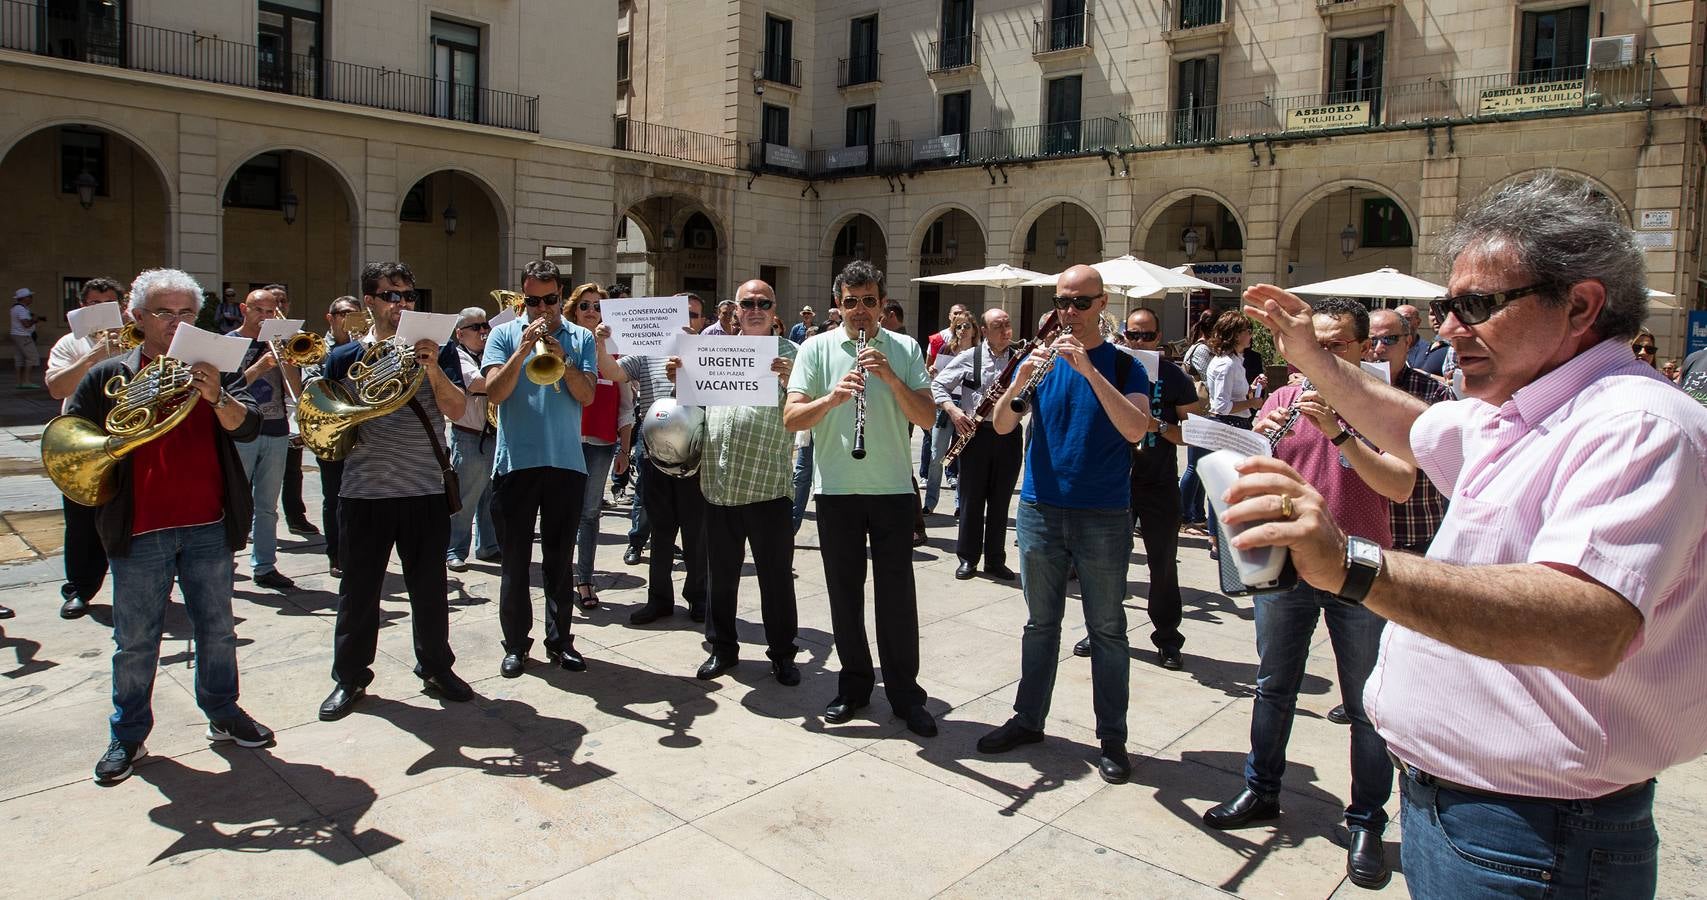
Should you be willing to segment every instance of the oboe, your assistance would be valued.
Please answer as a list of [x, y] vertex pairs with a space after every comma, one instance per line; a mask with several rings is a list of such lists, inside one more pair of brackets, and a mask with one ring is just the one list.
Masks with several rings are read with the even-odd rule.
[[[855, 410], [853, 445], [850, 456], [857, 461], [865, 457], [866, 399], [864, 384], [854, 394]], [[859, 364], [857, 356], [862, 355], [867, 345], [865, 329], [859, 329], [856, 343], [856, 369]]]
[[1272, 450], [1292, 430], [1301, 414], [1302, 393], [1314, 389], [1311, 383], [1307, 378], [1300, 386], [1299, 394], [1288, 408], [1286, 417], [1268, 438]]

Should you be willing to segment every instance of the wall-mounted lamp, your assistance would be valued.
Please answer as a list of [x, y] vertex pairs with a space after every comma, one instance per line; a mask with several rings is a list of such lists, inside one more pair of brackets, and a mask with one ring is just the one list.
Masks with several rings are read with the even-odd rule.
[[93, 204], [98, 183], [94, 176], [85, 168], [77, 175], [73, 181], [80, 205], [83, 209], [87, 210], [91, 208]]
[[299, 206], [299, 200], [294, 190], [287, 190], [281, 201], [281, 206], [284, 219], [288, 225], [293, 225], [297, 217]]

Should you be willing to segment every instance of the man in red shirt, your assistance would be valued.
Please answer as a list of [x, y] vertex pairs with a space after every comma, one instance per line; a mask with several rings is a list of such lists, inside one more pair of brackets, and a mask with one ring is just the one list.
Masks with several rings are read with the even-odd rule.
[[[238, 677], [231, 603], [233, 584], [232, 554], [245, 546], [252, 514], [252, 498], [235, 442], [252, 440], [261, 426], [258, 407], [244, 388], [241, 373], [221, 374], [209, 363], [190, 366], [190, 390], [176, 401], [195, 405], [177, 426], [133, 451], [117, 465], [118, 495], [96, 511], [96, 527], [110, 560], [113, 588], [113, 701], [111, 744], [94, 769], [97, 782], [111, 785], [128, 777], [152, 726], [151, 695], [157, 668], [165, 611], [174, 579], [179, 582], [196, 640], [196, 702], [209, 717], [208, 739], [252, 748], [270, 745], [274, 734], [238, 707]], [[131, 286], [130, 309], [145, 338], [140, 348], [90, 367], [69, 401], [66, 412], [103, 425], [116, 402], [102, 390], [113, 375], [131, 376], [166, 353], [178, 328], [193, 327], [204, 293], [193, 277], [179, 270], [156, 269], [143, 272]]]

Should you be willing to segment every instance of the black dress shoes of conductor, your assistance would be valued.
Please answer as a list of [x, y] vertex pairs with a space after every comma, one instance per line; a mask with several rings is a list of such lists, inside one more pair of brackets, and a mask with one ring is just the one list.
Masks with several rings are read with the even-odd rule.
[[475, 695], [471, 686], [450, 670], [431, 675], [424, 673], [418, 666], [414, 673], [423, 681], [423, 690], [453, 702], [465, 702], [473, 699]]
[[569, 672], [581, 672], [586, 670], [587, 666], [583, 657], [570, 644], [560, 649], [552, 650], [548, 649], [547, 654], [548, 661]]
[[1041, 730], [1034, 730], [1026, 727], [1015, 718], [1010, 718], [1006, 723], [980, 738], [977, 742], [977, 749], [980, 753], [993, 754], [1006, 753], [1022, 745], [1043, 742], [1045, 735]]
[[501, 661], [500, 672], [501, 676], [507, 678], [515, 678], [520, 676], [526, 667], [527, 654], [511, 652], [505, 655]]
[[1230, 800], [1214, 807], [1203, 813], [1203, 820], [1209, 827], [1221, 830], [1241, 827], [1252, 822], [1269, 820], [1279, 817], [1280, 811], [1277, 796], [1261, 796], [1247, 788]]
[[1364, 830], [1355, 830], [1350, 833], [1346, 871], [1351, 881], [1358, 886], [1367, 889], [1378, 889], [1385, 886], [1390, 878], [1390, 869], [1385, 857], [1383, 840], [1381, 834]]
[[829, 724], [841, 724], [851, 720], [855, 712], [866, 707], [870, 701], [853, 701], [838, 695], [826, 706], [822, 719]]
[[360, 686], [337, 684], [319, 707], [318, 718], [322, 721], [336, 721], [348, 715], [353, 709], [356, 703], [365, 693], [365, 688]]

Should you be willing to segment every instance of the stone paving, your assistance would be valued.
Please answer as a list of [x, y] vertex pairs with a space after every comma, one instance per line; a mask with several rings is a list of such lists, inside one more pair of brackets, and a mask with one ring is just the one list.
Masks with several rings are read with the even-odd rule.
[[[1132, 783], [1109, 787], [1098, 778], [1088, 662], [1069, 655], [1083, 622], [1071, 605], [1047, 741], [1001, 757], [980, 757], [973, 742], [1010, 713], [1025, 611], [1017, 586], [984, 579], [953, 580], [952, 519], [932, 517], [929, 545], [915, 552], [925, 685], [942, 734], [919, 740], [890, 715], [880, 696], [850, 724], [826, 727], [818, 715], [836, 691], [828, 607], [810, 519], [795, 552], [804, 683], [780, 687], [767, 674], [751, 566], [742, 583], [743, 664], [713, 683], [692, 677], [706, 650], [687, 615], [631, 628], [626, 615], [644, 601], [643, 569], [620, 564], [626, 504], [606, 511], [597, 578], [603, 608], [576, 615], [575, 632], [590, 669], [572, 674], [536, 662], [519, 680], [498, 677], [497, 568], [479, 563], [450, 579], [456, 667], [480, 695], [470, 704], [447, 704], [420, 693], [396, 561], [371, 695], [343, 722], [319, 723], [315, 708], [328, 690], [335, 594], [320, 542], [281, 536], [280, 568], [302, 587], [289, 597], [252, 586], [242, 556], [235, 600], [244, 707], [279, 733], [270, 750], [209, 747], [194, 699], [187, 621], [176, 606], [168, 617], [148, 756], [128, 782], [106, 789], [89, 775], [107, 740], [111, 646], [106, 592], [84, 620], [59, 620], [58, 494], [38, 469], [39, 412], [1, 401], [0, 488], [0, 597], [19, 614], [0, 625], [0, 895], [57, 896], [554, 896], [853, 897], [1114, 896], [1151, 898], [1404, 896], [1402, 872], [1383, 892], [1364, 892], [1346, 882], [1340, 814], [1348, 792], [1347, 731], [1323, 717], [1337, 702], [1332, 654], [1319, 631], [1291, 742], [1283, 818], [1272, 824], [1223, 834], [1200, 826], [1200, 813], [1239, 790], [1255, 668], [1251, 605], [1204, 589], [1216, 582], [1200, 538], [1183, 541], [1185, 671], [1155, 667], [1143, 605], [1145, 567], [1135, 551], [1130, 600]], [[1697, 761], [1668, 773], [1660, 787], [1661, 897], [1706, 897], [1707, 861], [1688, 810], [1707, 799], [1707, 765]], [[304, 489], [317, 510], [318, 474], [310, 468]], [[1398, 864], [1397, 822], [1389, 832], [1389, 859]]]

